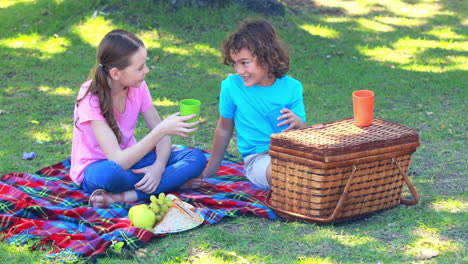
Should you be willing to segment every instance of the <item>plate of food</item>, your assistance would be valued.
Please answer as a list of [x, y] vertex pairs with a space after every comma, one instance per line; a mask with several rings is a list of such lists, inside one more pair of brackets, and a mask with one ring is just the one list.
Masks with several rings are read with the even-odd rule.
[[171, 205], [163, 217], [154, 227], [154, 234], [162, 234], [182, 232], [196, 227], [200, 225], [205, 221], [203, 215], [199, 214], [192, 205], [181, 200], [174, 195], [170, 194], [166, 196], [173, 201]]

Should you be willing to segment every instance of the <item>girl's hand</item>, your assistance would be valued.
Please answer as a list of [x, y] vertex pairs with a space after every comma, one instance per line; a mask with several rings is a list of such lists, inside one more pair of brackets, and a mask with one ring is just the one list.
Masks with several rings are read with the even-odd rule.
[[138, 190], [142, 191], [148, 194], [154, 193], [154, 192], [157, 188], [158, 187], [161, 180], [162, 173], [164, 172], [164, 168], [160, 168], [159, 166], [153, 166], [150, 166], [138, 169], [133, 169], [132, 172], [134, 173], [141, 174], [145, 174], [143, 178], [137, 183], [135, 185], [135, 189]]
[[180, 116], [179, 112], [171, 115], [166, 118], [158, 124], [155, 128], [161, 129], [159, 130], [166, 135], [178, 135], [184, 137], [188, 137], [187, 133], [195, 132], [198, 128], [192, 128], [201, 122], [199, 120], [195, 122], [190, 123], [184, 122], [193, 118], [197, 115], [195, 114], [184, 116]]
[[278, 118], [279, 121], [283, 120], [278, 125], [278, 126], [289, 125], [286, 129], [282, 130], [285, 131], [303, 128], [307, 127], [306, 126], [306, 125], [294, 112], [287, 108], [284, 108], [279, 112], [283, 114]]

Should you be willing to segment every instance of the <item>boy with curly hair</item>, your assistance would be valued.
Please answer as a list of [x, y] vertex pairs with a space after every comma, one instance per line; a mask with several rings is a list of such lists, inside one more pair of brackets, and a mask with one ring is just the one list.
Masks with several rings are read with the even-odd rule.
[[271, 158], [268, 154], [271, 134], [289, 130], [305, 128], [306, 117], [303, 99], [303, 90], [302, 85], [298, 80], [286, 75], [289, 69], [289, 55], [287, 49], [278, 37], [273, 27], [269, 22], [262, 20], [244, 21], [237, 31], [232, 34], [223, 42], [222, 49], [223, 63], [232, 66], [237, 73], [222, 80], [219, 107], [220, 115], [214, 137], [212, 153], [207, 166], [202, 174], [201, 178], [215, 175], [219, 168], [235, 127], [237, 136], [237, 147], [244, 160], [246, 177], [253, 183], [263, 189], [269, 189], [271, 185]]

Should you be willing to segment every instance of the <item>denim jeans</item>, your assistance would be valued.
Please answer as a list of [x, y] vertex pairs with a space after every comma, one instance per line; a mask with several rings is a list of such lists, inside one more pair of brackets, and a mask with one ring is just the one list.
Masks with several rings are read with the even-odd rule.
[[[128, 170], [123, 169], [113, 161], [105, 160], [96, 161], [87, 167], [84, 172], [84, 179], [81, 185], [86, 192], [91, 193], [97, 189], [102, 189], [114, 193], [119, 193], [135, 189], [134, 185], [142, 179], [145, 174], [135, 174], [130, 170], [146, 167], [154, 164], [157, 156], [154, 150], [144, 157], [132, 167]], [[198, 149], [188, 149], [179, 151], [172, 151], [159, 185], [153, 194], [156, 195], [162, 192], [166, 192], [175, 190], [189, 180], [198, 177], [205, 168], [207, 161], [203, 152]], [[139, 201], [149, 200], [150, 194], [136, 190]]]

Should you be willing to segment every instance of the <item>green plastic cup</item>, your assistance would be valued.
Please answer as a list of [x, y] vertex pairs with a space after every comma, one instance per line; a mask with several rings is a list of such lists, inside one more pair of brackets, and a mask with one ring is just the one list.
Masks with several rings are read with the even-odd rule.
[[[185, 122], [189, 122], [189, 123], [198, 121], [199, 120], [201, 104], [201, 101], [194, 99], [184, 99], [180, 101], [180, 112], [181, 116], [192, 115], [190, 114], [195, 114], [197, 115], [193, 118]], [[188, 134], [193, 134], [194, 132], [190, 133]]]

